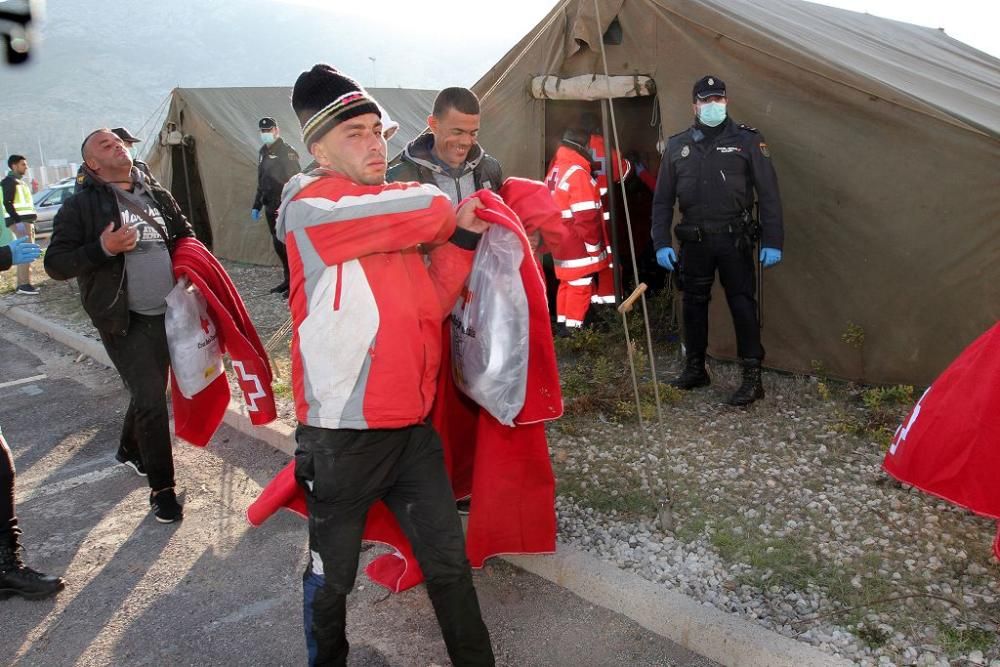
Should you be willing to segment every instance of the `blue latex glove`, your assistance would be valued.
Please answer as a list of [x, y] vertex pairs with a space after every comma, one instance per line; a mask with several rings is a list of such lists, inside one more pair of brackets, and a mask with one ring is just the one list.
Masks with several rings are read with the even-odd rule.
[[16, 265], [21, 264], [30, 263], [39, 257], [41, 253], [41, 249], [39, 245], [29, 242], [26, 236], [15, 240], [9, 244], [12, 256], [12, 264]]
[[777, 264], [782, 260], [782, 251], [778, 249], [765, 247], [761, 249], [759, 257], [762, 264], [763, 268], [768, 268]]
[[252, 220], [256, 221], [259, 219], [260, 215], [260, 209], [254, 208], [251, 212], [251, 216]]
[[656, 260], [659, 265], [668, 271], [672, 271], [674, 270], [677, 259], [674, 249], [671, 247], [665, 247], [656, 251]]

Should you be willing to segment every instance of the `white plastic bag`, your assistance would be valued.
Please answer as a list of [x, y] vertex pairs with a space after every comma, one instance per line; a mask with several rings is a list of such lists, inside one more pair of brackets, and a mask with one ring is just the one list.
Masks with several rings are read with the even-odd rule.
[[177, 386], [184, 397], [190, 399], [207, 387], [224, 372], [223, 359], [216, 328], [208, 313], [206, 301], [195, 286], [182, 276], [166, 298], [165, 328], [171, 362], [171, 369], [177, 381]]
[[454, 380], [460, 389], [503, 424], [511, 426], [524, 405], [527, 380], [529, 318], [528, 304], [519, 269], [523, 258], [522, 242], [514, 232], [499, 225], [491, 225], [480, 240], [466, 288], [452, 312], [451, 351]]

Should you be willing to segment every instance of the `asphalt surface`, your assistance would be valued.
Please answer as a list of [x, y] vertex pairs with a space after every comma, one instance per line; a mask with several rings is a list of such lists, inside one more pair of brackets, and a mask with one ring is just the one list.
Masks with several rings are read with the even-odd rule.
[[[16, 598], [0, 601], [0, 662], [16, 665], [299, 665], [306, 663], [301, 618], [301, 575], [306, 559], [306, 525], [301, 518], [282, 512], [257, 529], [248, 525], [243, 514], [261, 488], [287, 461], [286, 455], [223, 425], [205, 450], [177, 442], [175, 450], [179, 494], [186, 507], [181, 524], [161, 525], [149, 514], [147, 482], [113, 459], [127, 397], [115, 372], [89, 360], [77, 361], [77, 353], [5, 318], [0, 318], [0, 423], [14, 454], [17, 470], [17, 509], [28, 566], [67, 578], [67, 589], [52, 600], [31, 602]], [[550, 665], [715, 665], [622, 616], [595, 606], [552, 583], [497, 560], [474, 575], [499, 664], [515, 666]], [[450, 665], [423, 586], [392, 596], [360, 573], [349, 603], [350, 666]], [[375, 547], [362, 555], [362, 567], [379, 551]]]

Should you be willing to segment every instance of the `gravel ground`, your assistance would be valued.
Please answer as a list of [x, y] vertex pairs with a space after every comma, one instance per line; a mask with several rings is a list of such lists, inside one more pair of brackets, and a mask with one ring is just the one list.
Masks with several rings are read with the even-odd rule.
[[[1000, 665], [1000, 567], [990, 554], [994, 523], [890, 480], [881, 470], [884, 432], [870, 427], [873, 412], [863, 404], [864, 387], [770, 372], [763, 374], [768, 398], [745, 410], [719, 405], [739, 381], [735, 366], [712, 362], [713, 386], [665, 402], [663, 423], [648, 424], [644, 430], [602, 414], [568, 417], [550, 426], [549, 435], [559, 487], [558, 503], [560, 538], [651, 581], [863, 665]], [[39, 268], [35, 275], [43, 294], [33, 298], [12, 294], [13, 272], [0, 276], [0, 308], [17, 304], [94, 338], [93, 328], [79, 309], [75, 284], [45, 281]], [[266, 343], [289, 317], [284, 300], [267, 292], [281, 278], [278, 268], [226, 263]], [[281, 419], [294, 423], [288, 380], [288, 335], [273, 341]], [[663, 379], [679, 371], [676, 355], [665, 347], [657, 366]], [[673, 530], [662, 531], [658, 517], [670, 513]], [[901, 403], [888, 409], [900, 418], [910, 407]], [[662, 499], [672, 498], [664, 512]]]

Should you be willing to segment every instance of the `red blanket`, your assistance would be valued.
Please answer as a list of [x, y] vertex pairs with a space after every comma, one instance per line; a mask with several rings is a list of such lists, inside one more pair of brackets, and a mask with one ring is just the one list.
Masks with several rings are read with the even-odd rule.
[[[451, 377], [449, 326], [443, 325], [445, 336], [437, 393], [431, 419], [444, 444], [445, 458], [456, 499], [472, 495], [466, 542], [467, 554], [473, 567], [481, 567], [488, 557], [514, 553], [551, 553], [555, 551], [556, 520], [554, 507], [555, 485], [542, 421], [558, 418], [562, 413], [562, 402], [543, 281], [517, 214], [492, 192], [483, 191], [476, 194], [486, 206], [477, 212], [484, 220], [516, 230], [525, 250], [520, 272], [529, 302], [529, 373], [525, 405], [515, 421], [518, 426], [507, 428], [458, 391]], [[406, 538], [386, 506], [379, 501], [369, 512], [363, 539], [391, 545], [397, 552], [375, 559], [365, 570], [372, 580], [398, 593], [423, 581], [422, 574]], [[305, 500], [294, 478], [294, 462], [290, 463], [274, 478], [248, 510], [248, 520], [256, 526], [283, 506], [305, 516]], [[515, 202], [536, 202], [528, 212], [537, 216], [538, 208], [550, 207], [549, 215], [560, 216], [542, 183], [511, 179], [505, 195]], [[545, 199], [537, 200], [531, 194], [540, 191], [546, 193]]]
[[[192, 238], [178, 240], [172, 256], [175, 278], [186, 277], [198, 288], [206, 301], [209, 313], [216, 326], [222, 350], [230, 356], [252, 423], [258, 425], [269, 423], [277, 417], [271, 385], [272, 377], [269, 359], [236, 288], [220, 263], [202, 243]], [[185, 398], [178, 389], [175, 380], [171, 377], [171, 393], [176, 435], [195, 445], [205, 446], [221, 423], [230, 400], [230, 390], [227, 376], [223, 374], [203, 390], [190, 399]]]
[[[967, 347], [930, 386], [897, 430], [883, 464], [886, 471], [901, 481], [985, 516], [1000, 519], [1000, 322]], [[1000, 520], [993, 547], [994, 556], [1000, 560]]]

